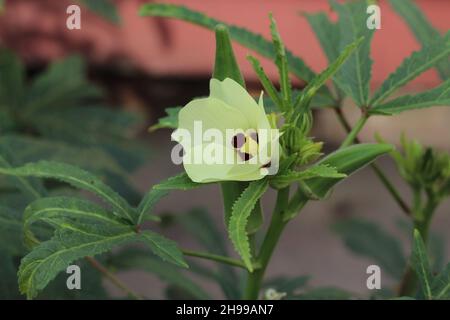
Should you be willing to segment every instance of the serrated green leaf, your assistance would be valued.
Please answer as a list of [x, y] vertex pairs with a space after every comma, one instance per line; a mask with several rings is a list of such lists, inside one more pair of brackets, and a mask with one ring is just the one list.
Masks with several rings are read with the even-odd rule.
[[330, 21], [325, 13], [320, 12], [313, 14], [304, 14], [310, 26], [314, 32], [321, 46], [324, 51], [329, 63], [333, 62], [337, 58], [339, 54], [339, 47], [340, 39], [339, 28], [335, 22]]
[[370, 109], [370, 114], [391, 115], [400, 113], [404, 111], [425, 108], [433, 106], [450, 106], [450, 80], [448, 80], [435, 88], [418, 94], [402, 96]]
[[286, 109], [282, 99], [280, 95], [270, 79], [269, 78], [262, 67], [258, 59], [248, 54], [247, 59], [251, 64], [261, 83], [266, 92], [269, 96], [275, 105], [279, 110], [277, 111], [285, 111]]
[[[26, 195], [30, 199], [37, 199], [42, 195], [46, 193], [46, 191], [41, 182], [33, 179], [25, 179], [19, 176], [15, 176], [10, 179], [14, 185]], [[2, 167], [6, 169], [12, 169], [11, 163], [4, 156], [11, 156], [10, 150], [4, 146], [0, 145], [0, 168]]]
[[229, 224], [228, 225], [228, 234], [233, 243], [236, 250], [243, 260], [248, 270], [252, 273], [253, 267], [251, 260], [250, 246], [247, 231], [247, 227], [248, 219], [253, 209], [258, 201], [268, 188], [268, 180], [266, 179], [259, 180], [250, 182], [248, 187], [244, 191], [236, 201], [233, 206]]
[[286, 51], [285, 47], [278, 30], [276, 22], [270, 13], [270, 28], [272, 37], [272, 41], [276, 52], [275, 63], [278, 69], [280, 81], [280, 88], [284, 106], [285, 111], [291, 104], [292, 94], [292, 90], [291, 83], [289, 77], [289, 68], [287, 59], [286, 55]]
[[111, 22], [116, 23], [116, 24], [120, 22], [120, 17], [116, 8], [116, 7], [112, 1], [108, 0], [79, 0], [88, 8], [93, 12], [105, 18]]
[[444, 270], [432, 280], [431, 287], [432, 292], [435, 299], [450, 299], [450, 264], [448, 264]]
[[398, 239], [386, 232], [377, 225], [368, 221], [355, 218], [351, 218], [337, 223], [333, 226], [333, 230], [338, 233], [349, 250], [358, 255], [370, 258], [385, 271], [396, 279], [401, 279], [406, 265], [406, 261], [401, 244]]
[[106, 223], [118, 226], [122, 226], [123, 222], [107, 210], [89, 201], [75, 198], [65, 197], [50, 197], [39, 199], [28, 205], [24, 213], [24, 233], [27, 241], [36, 244], [37, 242], [30, 229], [31, 225], [39, 220], [46, 221], [51, 224], [52, 220], [61, 218], [90, 220], [94, 223]]
[[[317, 164], [321, 164], [328, 165], [335, 168], [339, 172], [349, 176], [358, 170], [371, 163], [378, 157], [384, 154], [391, 152], [394, 148], [392, 145], [386, 144], [359, 144], [340, 149], [330, 154], [318, 162]], [[325, 197], [334, 185], [343, 180], [342, 178], [313, 178], [305, 182], [305, 184], [311, 192], [321, 198]], [[308, 196], [304, 194], [300, 188], [290, 202], [287, 210], [285, 214], [284, 219], [288, 220], [294, 218], [302, 207], [308, 202]]]
[[326, 82], [326, 81], [340, 70], [348, 59], [350, 59], [352, 53], [357, 50], [358, 46], [363, 42], [363, 38], [360, 38], [346, 46], [342, 51], [336, 60], [330, 64], [327, 68], [314, 78], [305, 88], [295, 103], [294, 108], [299, 112], [304, 112], [306, 107], [308, 107], [311, 100]]
[[271, 185], [276, 188], [279, 189], [286, 187], [292, 183], [298, 181], [302, 180], [306, 180], [318, 177], [327, 178], [344, 178], [346, 175], [338, 172], [335, 168], [328, 165], [315, 165], [302, 171], [292, 171], [274, 176], [270, 181]]
[[89, 99], [96, 99], [100, 97], [100, 91], [87, 80], [84, 69], [85, 67], [81, 58], [76, 56], [73, 56], [52, 64], [51, 64], [47, 70], [36, 79], [28, 90], [24, 113], [23, 116], [27, 118], [32, 118], [42, 110], [54, 109], [65, 108], [78, 105], [85, 102]]
[[333, 9], [338, 13], [339, 17], [338, 25], [340, 32], [340, 51], [348, 45], [363, 37], [363, 41], [354, 54], [350, 56], [342, 66], [335, 77], [336, 83], [342, 90], [354, 100], [357, 105], [361, 107], [367, 105], [369, 98], [369, 86], [371, 75], [372, 60], [370, 57], [370, 50], [371, 42], [374, 31], [367, 28], [367, 12], [366, 14], [367, 5], [366, 1], [358, 1], [341, 4], [333, 0], [331, 3]]
[[[403, 18], [419, 42], [424, 46], [428, 45], [431, 40], [441, 36], [438, 30], [434, 28], [423, 13], [421, 9], [416, 5], [414, 1], [408, 0], [390, 0], [390, 2], [395, 11]], [[447, 80], [450, 76], [450, 60], [444, 60], [435, 65], [438, 71], [442, 80]]]
[[395, 91], [427, 70], [436, 65], [440, 61], [449, 57], [450, 51], [450, 31], [444, 37], [435, 39], [418, 51], [413, 52], [409, 57], [405, 59], [399, 67], [392, 73], [389, 76], [382, 84], [380, 88], [376, 91], [370, 102], [370, 106], [375, 106], [380, 104]]
[[148, 191], [141, 201], [137, 209], [138, 213], [137, 225], [141, 223], [145, 220], [146, 216], [153, 207], [160, 199], [168, 194], [170, 190], [187, 190], [199, 187], [205, 184], [202, 184], [193, 182], [187, 175], [186, 173], [182, 173], [178, 175], [170, 178], [165, 181], [158, 184]]
[[136, 232], [130, 227], [125, 227], [119, 228], [113, 231], [109, 228], [101, 228], [96, 225], [90, 225], [76, 230], [72, 229], [58, 229], [51, 240], [43, 242], [37, 246], [27, 255], [22, 260], [18, 274], [20, 291], [30, 299], [36, 296], [39, 291], [46, 287], [49, 282], [54, 279], [57, 274], [73, 262], [81, 258], [88, 256], [94, 256], [110, 250], [115, 246], [122, 245], [136, 240]]
[[421, 288], [424, 295], [427, 299], [431, 300], [433, 296], [431, 289], [431, 285], [432, 277], [425, 245], [419, 232], [416, 228], [414, 231], [414, 239], [412, 256], [411, 260], [412, 266], [416, 273], [418, 277], [421, 284]]
[[134, 222], [135, 216], [136, 214], [133, 208], [118, 194], [98, 178], [88, 172], [73, 166], [61, 163], [48, 161], [39, 161], [41, 162], [31, 163], [16, 168], [0, 167], [0, 173], [21, 177], [27, 177], [29, 176], [43, 178], [49, 178], [59, 180], [67, 183], [77, 188], [91, 192], [95, 194], [104, 200], [113, 208], [115, 214], [126, 219], [130, 222]]
[[166, 108], [165, 111], [167, 115], [167, 116], [158, 119], [158, 123], [154, 125], [149, 128], [149, 131], [152, 132], [159, 129], [164, 128], [174, 129], [178, 128], [178, 114], [182, 107], [173, 107], [171, 108]]
[[[231, 38], [246, 47], [257, 52], [263, 56], [269, 58], [274, 61], [276, 57], [276, 53], [271, 42], [265, 39], [260, 35], [251, 32], [243, 28], [227, 24], [221, 21], [209, 17], [199, 12], [187, 8], [187, 7], [169, 4], [146, 4], [141, 7], [139, 13], [142, 16], [155, 16], [180, 19], [212, 30], [219, 24], [223, 24], [228, 28]], [[288, 50], [286, 50], [286, 56], [292, 72], [301, 79], [308, 81], [314, 77], [314, 72], [299, 58], [295, 56]]]
[[150, 246], [152, 252], [158, 256], [165, 261], [170, 262], [181, 267], [187, 268], [188, 266], [184, 260], [182, 253], [175, 242], [160, 235], [151, 231], [146, 230], [140, 234], [140, 238], [141, 238], [143, 242]]

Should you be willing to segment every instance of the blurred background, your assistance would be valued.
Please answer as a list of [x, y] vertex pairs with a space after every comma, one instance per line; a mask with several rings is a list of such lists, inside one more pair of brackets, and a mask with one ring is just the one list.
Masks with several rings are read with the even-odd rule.
[[[215, 40], [212, 32], [184, 22], [159, 18], [137, 17], [138, 7], [149, 0], [123, 0], [111, 1], [117, 9], [105, 15], [99, 14], [81, 2], [81, 30], [67, 30], [66, 25], [66, 7], [76, 2], [67, 0], [6, 0], [0, 16], [0, 46], [11, 50], [23, 61], [28, 79], [42, 72], [51, 63], [73, 54], [80, 55], [85, 62], [89, 79], [102, 89], [109, 104], [126, 111], [137, 112], [143, 123], [136, 131], [136, 139], [140, 139], [150, 152], [149, 159], [133, 169], [133, 183], [139, 191], [144, 192], [152, 185], [182, 170], [170, 162], [170, 131], [165, 129], [149, 134], [146, 129], [164, 115], [164, 108], [184, 105], [193, 98], [208, 94], [208, 85], [214, 61]], [[402, 214], [370, 170], [363, 170], [338, 187], [327, 201], [309, 204], [302, 214], [288, 226], [268, 270], [269, 275], [311, 275], [313, 285], [338, 286], [359, 294], [367, 293], [366, 282], [366, 268], [372, 260], [351, 255], [330, 227], [341, 218], [357, 216], [376, 222], [407, 243], [408, 235], [402, 231]], [[159, 2], [181, 4], [218, 19], [270, 37], [268, 13], [273, 13], [286, 46], [316, 71], [322, 70], [327, 64], [326, 57], [302, 13], [324, 11], [335, 17], [326, 0], [172, 0]], [[387, 141], [398, 142], [401, 131], [425, 143], [450, 151], [450, 111], [446, 108], [434, 108], [391, 117], [372, 117], [360, 136], [363, 141], [373, 141], [374, 132], [380, 132]], [[382, 29], [375, 32], [372, 48], [373, 67], [371, 88], [376, 88], [411, 52], [420, 48], [411, 31], [386, 1], [380, 0]], [[222, 231], [222, 205], [218, 187], [209, 187], [187, 192], [175, 192], [158, 204], [156, 213], [182, 214], [195, 207], [207, 208]], [[314, 134], [317, 139], [325, 141], [326, 150], [333, 150], [346, 135], [332, 113], [325, 110], [316, 112]], [[450, 0], [420, 0], [416, 3], [436, 28], [442, 32], [450, 29]], [[155, 298], [161, 298], [164, 285], [157, 277], [142, 272], [131, 271], [121, 273], [121, 277], [139, 292]], [[450, 257], [450, 239], [448, 232], [450, 205], [440, 206], [433, 224], [433, 230], [446, 242], [445, 257]], [[258, 92], [261, 88], [251, 67], [245, 58], [249, 50], [234, 44], [237, 58], [251, 91]], [[400, 93], [421, 91], [438, 85], [440, 81], [436, 71], [432, 69], [411, 82]], [[195, 248], [199, 245], [187, 234], [175, 226], [163, 231], [187, 248]], [[382, 158], [381, 164], [408, 199], [408, 189], [395, 172], [393, 162]], [[353, 122], [360, 115], [349, 102], [344, 111]], [[274, 65], [265, 59], [263, 65], [276, 83], [277, 75]], [[387, 275], [382, 278], [382, 284], [389, 284], [394, 281]], [[209, 289], [220, 297], [218, 288], [210, 285]], [[119, 291], [111, 287], [112, 294], [120, 295]], [[270, 207], [272, 200], [270, 196], [265, 200]], [[299, 89], [303, 83], [294, 82]]]

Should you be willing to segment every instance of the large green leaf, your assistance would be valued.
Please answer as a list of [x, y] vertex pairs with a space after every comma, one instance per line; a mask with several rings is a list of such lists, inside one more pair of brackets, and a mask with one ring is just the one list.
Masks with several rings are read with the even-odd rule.
[[0, 166], [0, 173], [21, 177], [29, 177], [50, 178], [65, 182], [77, 188], [91, 192], [95, 194], [104, 200], [114, 209], [114, 213], [126, 219], [130, 222], [134, 222], [136, 214], [133, 208], [118, 194], [98, 178], [88, 172], [73, 166], [61, 163], [48, 161], [39, 161], [41, 162], [27, 164], [21, 167], [11, 168], [4, 166]]
[[[421, 10], [413, 0], [390, 0], [390, 2], [395, 11], [403, 18], [419, 42], [424, 46], [428, 45], [431, 40], [437, 38], [441, 37], [439, 31], [433, 27]], [[450, 60], [444, 60], [435, 65], [438, 71], [442, 80], [447, 80], [450, 76]]]
[[[376, 158], [393, 150], [393, 146], [388, 144], [358, 144], [343, 148], [338, 150], [330, 154], [318, 162], [316, 165], [327, 165], [335, 168], [340, 173], [346, 174], [348, 176], [374, 161]], [[304, 183], [308, 189], [314, 195], [320, 198], [325, 197], [330, 190], [339, 182], [345, 178], [312, 178]], [[301, 208], [307, 203], [309, 199], [307, 194], [300, 188], [293, 197], [289, 204], [288, 208], [283, 219], [289, 220], [296, 216]]]
[[421, 284], [421, 288], [424, 295], [427, 299], [432, 299], [431, 283], [432, 279], [432, 275], [430, 270], [428, 258], [425, 245], [423, 241], [419, 231], [415, 229], [414, 232], [414, 238], [412, 258], [411, 260], [412, 266], [416, 273], [418, 277]]
[[401, 113], [401, 112], [411, 110], [425, 108], [433, 106], [450, 106], [450, 80], [448, 80], [439, 86], [433, 89], [418, 94], [412, 95], [408, 95], [402, 96], [370, 109], [370, 113], [373, 114], [389, 115]]
[[236, 201], [233, 206], [229, 224], [228, 225], [228, 230], [229, 236], [233, 243], [236, 250], [242, 258], [246, 266], [251, 273], [253, 270], [251, 259], [250, 245], [247, 232], [247, 225], [250, 214], [258, 201], [268, 188], [268, 179], [260, 179], [262, 180], [252, 181]]
[[434, 66], [440, 61], [449, 57], [450, 51], [450, 31], [444, 37], [435, 39], [418, 51], [413, 52], [409, 57], [405, 59], [399, 67], [392, 73], [389, 76], [382, 84], [380, 88], [376, 91], [370, 102], [370, 105], [375, 106], [382, 103], [383, 101], [398, 89], [424, 72]]
[[31, 225], [35, 222], [40, 220], [49, 222], [50, 224], [53, 219], [62, 218], [78, 219], [89, 220], [93, 223], [106, 223], [118, 226], [122, 226], [123, 222], [107, 210], [89, 201], [75, 198], [65, 197], [49, 197], [38, 199], [26, 207], [24, 214], [24, 231], [27, 241], [37, 242], [30, 230]]
[[403, 274], [406, 264], [406, 260], [399, 240], [394, 237], [375, 224], [361, 219], [353, 218], [336, 223], [333, 228], [340, 236], [348, 248], [353, 252], [358, 255], [370, 258], [384, 270], [396, 279], [400, 279]]
[[110, 228], [101, 228], [97, 225], [90, 224], [78, 229], [57, 229], [54, 236], [51, 240], [42, 243], [37, 246], [26, 256], [22, 260], [18, 275], [20, 291], [30, 299], [36, 296], [39, 291], [46, 287], [49, 282], [54, 279], [57, 274], [73, 262], [86, 256], [94, 256], [110, 250], [116, 246], [125, 244], [135, 240], [137, 236], [134, 230], [130, 227], [117, 228], [113, 230]]
[[369, 94], [369, 86], [371, 75], [372, 60], [370, 57], [370, 49], [372, 37], [374, 32], [368, 28], [366, 23], [367, 19], [367, 12], [366, 14], [367, 5], [366, 1], [358, 1], [341, 4], [333, 0], [331, 4], [334, 10], [338, 13], [339, 17], [338, 25], [340, 32], [340, 43], [339, 47], [341, 51], [350, 44], [363, 37], [363, 41], [354, 54], [349, 57], [339, 70], [335, 77], [335, 81], [340, 88], [348, 95], [353, 98], [356, 104], [361, 107], [367, 105]]

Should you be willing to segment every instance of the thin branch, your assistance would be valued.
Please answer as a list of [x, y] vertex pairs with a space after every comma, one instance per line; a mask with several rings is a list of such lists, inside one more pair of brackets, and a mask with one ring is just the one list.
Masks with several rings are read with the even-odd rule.
[[143, 298], [138, 294], [129, 288], [119, 279], [97, 260], [91, 257], [86, 257], [85, 259], [96, 269], [100, 272], [108, 279], [117, 287], [133, 298], [138, 300], [142, 300]]
[[242, 268], [247, 270], [246, 266], [245, 265], [242, 261], [235, 259], [223, 256], [213, 254], [194, 251], [190, 250], [182, 249], [182, 253], [187, 256], [195, 257], [214, 261]]

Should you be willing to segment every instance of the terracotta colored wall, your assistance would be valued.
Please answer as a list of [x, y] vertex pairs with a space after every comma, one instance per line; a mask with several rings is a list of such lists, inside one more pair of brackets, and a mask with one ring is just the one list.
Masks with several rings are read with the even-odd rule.
[[[72, 2], [67, 0], [7, 0], [6, 12], [0, 19], [0, 37], [5, 44], [15, 48], [30, 61], [52, 59], [70, 52], [81, 51], [94, 61], [102, 63], [114, 61], [124, 65], [132, 65], [152, 73], [178, 75], [206, 74], [210, 72], [214, 55], [214, 37], [213, 33], [184, 22], [162, 19], [136, 17], [139, 5], [149, 1], [133, 0], [116, 0], [123, 22], [120, 27], [114, 26], [83, 10], [82, 15], [82, 30], [70, 31], [65, 28], [65, 9]], [[287, 46], [295, 53], [301, 56], [317, 72], [326, 66], [326, 60], [306, 20], [297, 13], [302, 11], [311, 12], [322, 10], [331, 11], [326, 0], [171, 0], [163, 2], [179, 3], [230, 23], [238, 24], [269, 37], [267, 13], [273, 12]], [[406, 55], [419, 47], [405, 24], [391, 9], [386, 1], [381, 0], [382, 18], [382, 29], [375, 33], [372, 53], [374, 60], [373, 78], [375, 84], [383, 80], [387, 74], [394, 70]], [[419, 0], [418, 4], [436, 27], [443, 31], [450, 29], [450, 0]], [[419, 87], [435, 85], [438, 80], [435, 71], [429, 71], [412, 83]], [[255, 77], [245, 57], [249, 51], [237, 45], [237, 55], [247, 77]], [[275, 70], [270, 63], [266, 63], [269, 73], [275, 76]]]

